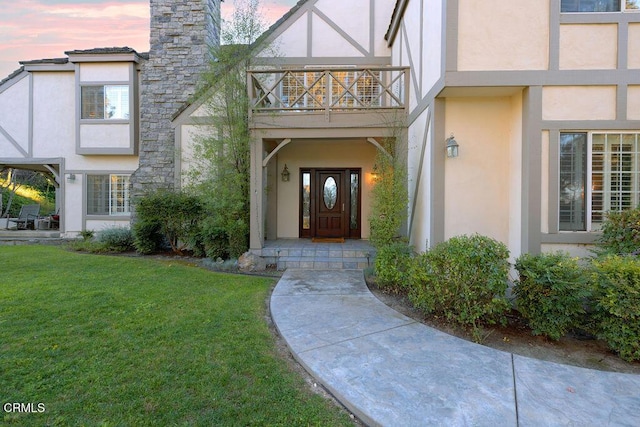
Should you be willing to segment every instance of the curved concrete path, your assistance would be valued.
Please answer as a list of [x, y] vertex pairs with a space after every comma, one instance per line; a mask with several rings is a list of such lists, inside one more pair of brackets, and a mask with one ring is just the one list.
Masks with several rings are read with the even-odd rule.
[[343, 404], [368, 425], [407, 426], [640, 426], [640, 376], [598, 371], [541, 361], [496, 350], [469, 342], [432, 329], [391, 309], [370, 293], [365, 283], [362, 270], [286, 270], [271, 296], [271, 311], [274, 322], [298, 361]]

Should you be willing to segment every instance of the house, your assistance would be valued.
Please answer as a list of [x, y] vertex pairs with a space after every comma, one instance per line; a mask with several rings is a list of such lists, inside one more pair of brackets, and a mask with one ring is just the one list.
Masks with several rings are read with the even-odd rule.
[[[416, 249], [423, 250], [454, 235], [480, 233], [506, 243], [515, 259], [520, 253], [563, 250], [582, 255], [595, 238], [606, 211], [637, 207], [640, 196], [640, 17], [639, 1], [546, 0], [542, 1], [400, 0], [393, 2], [377, 0], [302, 0], [270, 30], [262, 43], [278, 53], [258, 52], [250, 74], [250, 124], [252, 133], [251, 250], [259, 254], [270, 239], [336, 236], [367, 239], [370, 233], [368, 222], [376, 152], [382, 149], [382, 140], [395, 139], [408, 169], [409, 216], [404, 231]], [[189, 118], [196, 120], [198, 113], [193, 108], [178, 119], [180, 134], [186, 137]], [[458, 157], [447, 157], [447, 144], [457, 145]], [[290, 175], [289, 181], [280, 178], [285, 169]]]
[[137, 99], [140, 87], [140, 66], [146, 57], [128, 48], [106, 48], [100, 49], [67, 51], [64, 58], [24, 61], [21, 68], [0, 83], [0, 165], [17, 168], [42, 171], [50, 176], [56, 187], [56, 209], [60, 214], [60, 232], [73, 235], [82, 230], [96, 230], [106, 226], [127, 226], [129, 222], [130, 202], [130, 176], [138, 167], [139, 133], [139, 109]]
[[[474, 1], [470, 0], [302, 0], [263, 35], [249, 74], [252, 175], [251, 180], [251, 250], [261, 255], [266, 243], [275, 239], [323, 236], [367, 239], [370, 235], [371, 190], [375, 184], [376, 155], [392, 140], [408, 171], [408, 216], [402, 231], [419, 251], [455, 235], [478, 233], [506, 242], [514, 258], [523, 253], [564, 249], [580, 255], [594, 240], [606, 211], [635, 207], [640, 200], [640, 2], [613, 0]], [[201, 101], [179, 104], [175, 99], [164, 113], [162, 137], [141, 135], [138, 172], [133, 175], [133, 191], [165, 185], [180, 187], [191, 164], [190, 149], [208, 114]], [[142, 98], [140, 126], [156, 113], [155, 100]], [[7, 144], [7, 123], [1, 121], [0, 144]], [[164, 56], [152, 46], [148, 63]], [[456, 146], [458, 156], [447, 157], [447, 145]], [[163, 11], [157, 21], [166, 23], [171, 12]], [[6, 82], [0, 85], [0, 98], [8, 90]], [[87, 173], [75, 167], [76, 177]], [[159, 63], [157, 73], [168, 68]], [[17, 152], [10, 157], [30, 157]]]
[[128, 227], [131, 221], [131, 196], [147, 189], [172, 187], [176, 179], [173, 168], [175, 148], [171, 117], [194, 94], [202, 72], [209, 66], [211, 47], [219, 44], [220, 0], [206, 0], [195, 2], [165, 0], [152, 2], [150, 33], [151, 48], [149, 53], [139, 53], [129, 48], [103, 48], [67, 51], [64, 58], [22, 61], [21, 68], [0, 82], [0, 166], [42, 171], [51, 177], [56, 186], [56, 209], [60, 215], [60, 232], [63, 237], [73, 237], [83, 230], [98, 230], [116, 226]]

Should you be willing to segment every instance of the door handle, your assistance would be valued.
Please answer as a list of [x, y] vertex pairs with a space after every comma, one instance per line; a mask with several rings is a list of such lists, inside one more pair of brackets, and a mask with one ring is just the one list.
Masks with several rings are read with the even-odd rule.
[[346, 211], [345, 210], [345, 205], [346, 204], [342, 203], [342, 212]]

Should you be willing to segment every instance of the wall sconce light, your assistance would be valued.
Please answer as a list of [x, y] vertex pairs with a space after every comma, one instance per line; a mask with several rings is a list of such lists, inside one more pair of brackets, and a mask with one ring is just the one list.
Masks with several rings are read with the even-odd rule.
[[452, 133], [450, 137], [446, 139], [446, 147], [447, 157], [452, 158], [458, 157], [459, 153], [459, 145], [455, 139], [453, 134]]
[[379, 178], [379, 174], [377, 162], [375, 165], [374, 163], [373, 169], [370, 175], [373, 182], [377, 182]]
[[283, 182], [288, 182], [290, 179], [290, 173], [288, 169], [286, 163], [283, 170], [281, 173], [281, 177]]
[[67, 175], [67, 182], [71, 182], [69, 183], [75, 182], [76, 178], [76, 175], [72, 173], [68, 174]]

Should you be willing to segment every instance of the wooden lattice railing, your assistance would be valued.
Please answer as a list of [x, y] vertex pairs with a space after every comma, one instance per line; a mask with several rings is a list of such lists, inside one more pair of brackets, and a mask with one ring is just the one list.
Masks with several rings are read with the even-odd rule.
[[384, 109], [404, 109], [408, 101], [408, 69], [400, 67], [381, 67], [351, 68], [343, 67], [326, 69], [318, 68], [253, 70], [248, 73], [250, 105], [253, 113], [278, 112], [324, 112]]

